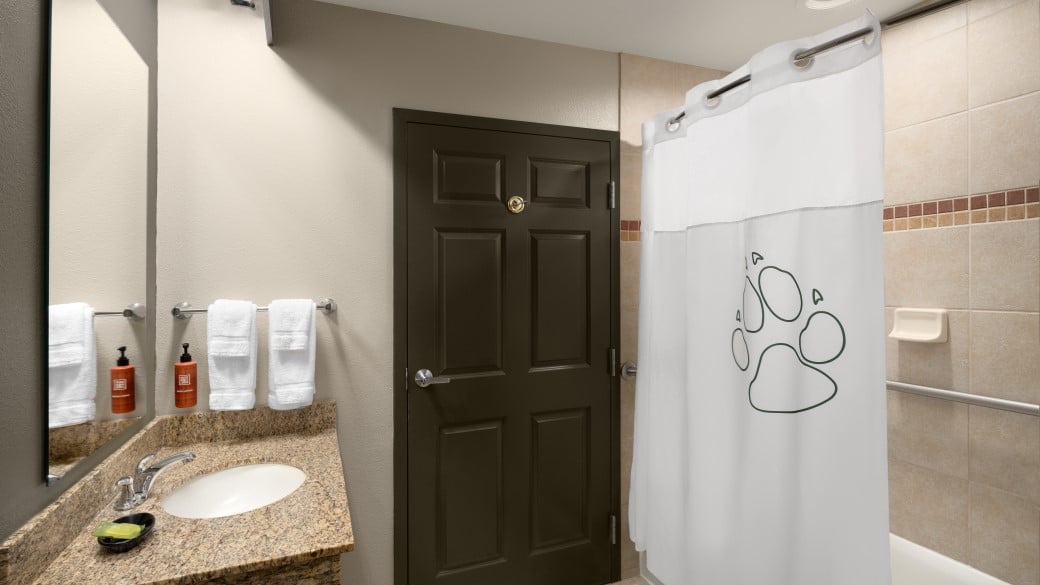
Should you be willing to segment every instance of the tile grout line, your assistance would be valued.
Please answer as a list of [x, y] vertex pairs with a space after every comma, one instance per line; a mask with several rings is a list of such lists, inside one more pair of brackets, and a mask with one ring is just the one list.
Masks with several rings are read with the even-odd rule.
[[[1030, 97], [1036, 94], [1040, 94], [1040, 90], [1033, 90], [1028, 92], [987, 103], [975, 106], [967, 105], [962, 109], [935, 117], [892, 128], [886, 128], [883, 133], [887, 134], [915, 128], [926, 124], [943, 121], [962, 115], [967, 115], [974, 110], [980, 110], [995, 106], [1002, 105], [1012, 101]], [[970, 131], [970, 118], [969, 120], [969, 133]]]
[[[967, 115], [966, 119], [967, 159], [966, 177], [969, 193], [973, 187], [972, 109], [971, 104], [972, 98], [971, 71], [971, 7], [969, 2], [965, 7], [965, 83]], [[969, 228], [967, 236], [968, 243], [967, 258], [967, 271], [968, 303], [969, 311], [974, 309], [975, 301], [973, 291], [972, 249], [975, 229]], [[968, 335], [968, 389], [975, 388], [972, 377], [973, 350], [971, 351], [973, 343], [974, 315], [969, 312]], [[967, 518], [968, 540], [968, 557], [971, 558], [971, 499], [969, 482], [969, 492]], [[971, 476], [971, 447], [970, 443], [971, 409], [968, 408], [968, 437], [969, 463], [968, 476], [970, 482]], [[988, 208], [990, 197], [986, 193], [985, 198], [987, 222], [989, 218]], [[969, 212], [969, 224], [973, 223], [974, 214]], [[973, 198], [969, 197], [968, 202], [971, 210]], [[1006, 191], [1004, 191], [1004, 201], [1006, 202]]]

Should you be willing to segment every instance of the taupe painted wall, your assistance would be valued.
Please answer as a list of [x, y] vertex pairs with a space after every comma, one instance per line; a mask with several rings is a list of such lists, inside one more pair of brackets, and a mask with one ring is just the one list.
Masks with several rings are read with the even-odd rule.
[[45, 387], [40, 352], [44, 342], [43, 317], [46, 313], [44, 287], [46, 265], [44, 261], [46, 234], [43, 229], [44, 138], [42, 134], [44, 82], [42, 41], [46, 24], [46, 14], [38, 2], [4, 0], [0, 5], [0, 176], [0, 275], [0, 364], [0, 428], [3, 436], [0, 442], [0, 464], [4, 469], [0, 483], [0, 539], [7, 536], [50, 501], [54, 493], [43, 485], [43, 463], [44, 405], [39, 393]]
[[[393, 573], [392, 260], [392, 107], [399, 107], [613, 130], [618, 130], [618, 55], [534, 41], [341, 7], [309, 0], [280, 0], [275, 3], [275, 47], [266, 47], [262, 15], [221, 0], [161, 0], [160, 5], [160, 71], [157, 410], [173, 414], [171, 368], [182, 341], [189, 341], [200, 362], [200, 408], [208, 401], [204, 315], [174, 323], [167, 308], [183, 300], [202, 308], [217, 298], [250, 299], [261, 305], [275, 298], [334, 296], [341, 310], [333, 316], [318, 315], [317, 394], [338, 401], [340, 444], [357, 541], [357, 550], [343, 556], [343, 583], [390, 585]], [[259, 315], [258, 404], [266, 403], [266, 315]]]

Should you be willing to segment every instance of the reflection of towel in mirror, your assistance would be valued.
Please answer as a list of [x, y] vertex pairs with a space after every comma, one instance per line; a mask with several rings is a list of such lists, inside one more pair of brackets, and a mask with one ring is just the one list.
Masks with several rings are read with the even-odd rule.
[[93, 420], [96, 413], [95, 399], [97, 382], [97, 362], [93, 323], [94, 309], [84, 303], [71, 303], [49, 306], [48, 349], [48, 401], [49, 427], [53, 428], [77, 424]]
[[285, 410], [304, 407], [312, 404], [315, 388], [314, 379], [316, 344], [315, 304], [309, 299], [297, 300], [276, 300], [271, 303], [269, 313], [269, 384], [268, 403], [269, 407], [276, 410]]
[[214, 410], [243, 410], [253, 408], [255, 403], [257, 338], [256, 331], [256, 305], [249, 301], [221, 300], [216, 301], [208, 307], [207, 324], [208, 367], [210, 392], [209, 399], [210, 408]]

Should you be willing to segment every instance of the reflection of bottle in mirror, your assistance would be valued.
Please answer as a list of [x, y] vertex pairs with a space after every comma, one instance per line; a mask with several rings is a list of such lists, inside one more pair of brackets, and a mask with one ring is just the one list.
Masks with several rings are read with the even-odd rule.
[[196, 362], [192, 361], [192, 357], [188, 352], [189, 343], [182, 343], [183, 353], [180, 357], [179, 363], [175, 364], [175, 405], [179, 408], [186, 408], [195, 406], [197, 403], [197, 366]]
[[121, 354], [117, 361], [117, 365], [111, 368], [111, 389], [112, 413], [117, 414], [129, 413], [135, 410], [135, 375], [134, 368], [125, 355], [126, 346], [117, 347]]

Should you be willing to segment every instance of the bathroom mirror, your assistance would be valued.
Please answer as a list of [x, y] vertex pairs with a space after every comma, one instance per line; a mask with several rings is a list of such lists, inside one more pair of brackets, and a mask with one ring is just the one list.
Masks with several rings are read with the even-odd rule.
[[[153, 417], [154, 308], [153, 244], [154, 186], [156, 11], [154, 0], [51, 0], [49, 167], [49, 302], [51, 309], [48, 356], [47, 425], [48, 484], [65, 476], [75, 480]], [[112, 384], [110, 373], [124, 345], [133, 373]]]

